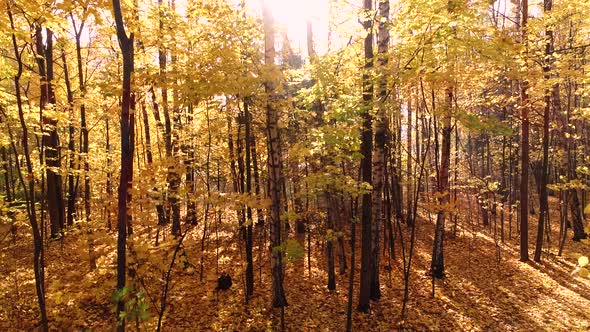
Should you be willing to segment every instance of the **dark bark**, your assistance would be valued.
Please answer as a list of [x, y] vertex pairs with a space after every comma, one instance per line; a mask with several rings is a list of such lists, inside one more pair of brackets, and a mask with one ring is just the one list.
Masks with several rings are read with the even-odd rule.
[[[107, 227], [109, 231], [112, 229], [111, 212], [111, 197], [113, 197], [112, 176], [112, 172], [110, 168], [107, 169], [106, 188], [106, 192], [108, 197], [106, 209]], [[110, 144], [110, 128], [109, 119], [107, 116], [105, 119], [106, 134], [105, 132], [105, 150], [107, 165], [111, 164], [112, 160], [110, 152], [111, 149]]]
[[327, 262], [328, 281], [327, 286], [328, 290], [336, 290], [335, 272], [334, 249], [334, 242], [335, 220], [335, 203], [331, 193], [331, 189], [327, 189], [325, 196], [327, 208], [327, 217], [326, 219], [327, 223], [326, 227], [328, 231], [332, 231], [332, 235], [326, 237], [326, 246]]
[[[247, 297], [253, 296], [254, 286], [253, 253], [253, 245], [252, 210], [251, 206], [247, 206], [246, 211], [246, 225], [244, 231], [244, 236], [246, 252], [246, 291]], [[253, 135], [251, 131], [251, 118], [249, 108], [249, 99], [245, 97], [244, 104], [244, 110], [243, 112], [245, 124], [245, 167], [246, 171], [245, 184], [245, 190], [250, 196], [252, 193], [251, 185], [252, 181], [251, 156], [251, 139]]]
[[53, 69], [53, 34], [51, 30], [46, 29], [46, 45], [43, 44], [42, 27], [37, 25], [35, 31], [35, 42], [37, 57], [37, 62], [41, 84], [40, 103], [40, 109], [43, 134], [42, 143], [46, 168], [46, 194], [47, 204], [50, 220], [51, 237], [57, 237], [64, 227], [64, 207], [61, 176], [59, 172], [61, 165], [59, 154], [59, 137], [57, 131], [57, 121], [54, 117], [48, 116], [45, 110], [49, 108], [54, 108], [56, 100], [52, 82], [54, 78]]
[[[362, 77], [363, 83], [362, 123], [361, 144], [360, 151], [362, 155], [361, 164], [361, 180], [369, 185], [372, 184], [372, 153], [373, 141], [372, 118], [371, 114], [373, 103], [373, 85], [370, 72], [373, 67], [373, 20], [368, 16], [362, 23], [367, 34], [364, 40], [364, 51], [365, 63]], [[361, 233], [361, 266], [358, 310], [367, 313], [370, 309], [371, 285], [373, 268], [371, 251], [372, 247], [372, 209], [371, 192], [367, 192], [362, 195], [361, 222], [362, 226]], [[363, 10], [372, 11], [372, 0], [364, 0]]]
[[448, 214], [450, 200], [449, 183], [450, 154], [451, 146], [451, 135], [452, 131], [451, 120], [452, 115], [453, 87], [448, 87], [446, 93], [447, 100], [445, 113], [443, 114], [442, 143], [441, 160], [439, 170], [437, 187], [439, 198], [439, 209], [436, 222], [431, 267], [432, 278], [442, 279], [445, 275], [444, 260], [444, 251], [445, 219]]
[[[132, 94], [131, 77], [134, 70], [134, 34], [126, 35], [120, 1], [118, 0], [113, 0], [113, 6], [117, 35], [123, 59], [122, 95], [120, 128], [121, 134], [121, 161], [120, 180], [118, 188], [118, 228], [117, 255], [117, 289], [120, 293], [125, 287], [126, 283], [126, 243], [129, 213], [127, 206], [129, 202], [130, 196], [128, 190], [132, 182], [133, 170], [134, 128], [134, 99]], [[125, 311], [125, 303], [123, 297], [117, 302], [116, 319], [119, 320], [121, 312]], [[123, 318], [118, 326], [118, 332], [125, 332], [125, 319]]]
[[351, 226], [351, 234], [350, 245], [351, 249], [350, 264], [351, 268], [349, 273], [348, 294], [347, 310], [346, 331], [348, 332], [352, 331], [352, 315], [354, 284], [354, 280], [356, 260], [356, 220], [358, 205], [358, 199], [353, 202], [351, 197], [351, 220], [350, 218]]
[[90, 222], [91, 211], [90, 198], [90, 186], [89, 163], [89, 131], [86, 116], [86, 109], [84, 101], [86, 91], [86, 87], [83, 73], [81, 49], [81, 37], [83, 25], [79, 29], [81, 30], [76, 30], [76, 42], [77, 64], [79, 85], [82, 101], [83, 101], [80, 106], [81, 136], [81, 145], [80, 149], [83, 156], [84, 182], [84, 206], [86, 222]]
[[[549, 220], [549, 210], [547, 189], [549, 174], [549, 134], [550, 112], [552, 105], [551, 90], [547, 87], [544, 98], [545, 104], [543, 116], [542, 145], [542, 153], [543, 155], [539, 185], [539, 217], [538, 221], [536, 245], [534, 256], [534, 261], [540, 262], [542, 253], [544, 229]], [[547, 27], [546, 32], [545, 62], [543, 66], [544, 78], [546, 82], [550, 79], [551, 62], [551, 58], [553, 54], [553, 30]], [[545, 14], [549, 14], [552, 9], [552, 0], [544, 0], [544, 10]]]
[[[529, 199], [529, 109], [528, 82], [526, 77], [521, 83], [521, 146], [521, 162], [520, 193], [520, 260], [524, 262], [529, 260], [528, 247], [528, 231]], [[528, 49], [527, 34], [528, 8], [528, 0], [521, 0], [521, 20], [522, 42], [525, 46], [525, 53]], [[526, 66], [526, 57], [525, 59], [525, 68]]]
[[406, 178], [406, 222], [409, 226], [409, 224], [412, 219], [411, 213], [412, 209], [412, 182], [413, 175], [412, 170], [412, 103], [411, 103], [413, 96], [410, 94], [407, 105], [407, 109], [408, 113], [407, 118], [407, 128], [406, 132], [407, 138], [406, 147], [407, 151]]
[[70, 114], [70, 121], [68, 133], [69, 134], [68, 141], [68, 152], [69, 166], [67, 181], [68, 185], [67, 202], [67, 216], [66, 220], [68, 226], [72, 226], [74, 222], [74, 217], [76, 213], [76, 204], [75, 204], [77, 193], [77, 187], [75, 181], [74, 171], [76, 167], [75, 158], [76, 153], [75, 148], [75, 128], [73, 124], [74, 110], [73, 106], [74, 104], [74, 99], [70, 81], [68, 68], [64, 49], [62, 48], [61, 56], [63, 64], [64, 75], [64, 79], [66, 87], [66, 94], [68, 102], [68, 107]]
[[[388, 124], [386, 109], [387, 93], [387, 81], [385, 73], [388, 61], [387, 53], [389, 40], [389, 29], [387, 26], [389, 15], [389, 1], [385, 0], [378, 3], [379, 15], [385, 20], [380, 20], [378, 27], [378, 67], [380, 72], [383, 76], [379, 78], [378, 85], [378, 95], [379, 101], [377, 115], [375, 121], [374, 155], [372, 157], [372, 182], [373, 186], [371, 207], [372, 209], [372, 221], [371, 230], [372, 234], [371, 257], [371, 267], [370, 300], [379, 300], [381, 296], [379, 275], [380, 255], [380, 237], [382, 224], [383, 206], [383, 184], [385, 161], [385, 149]], [[396, 198], [400, 198], [398, 193]]]
[[[16, 159], [15, 164], [17, 168], [18, 176], [25, 195], [27, 210], [27, 215], [32, 228], [34, 252], [33, 259], [33, 267], [35, 282], [35, 286], [41, 321], [41, 328], [44, 332], [49, 331], [45, 299], [44, 266], [43, 225], [38, 224], [35, 206], [35, 180], [29, 147], [28, 138], [28, 130], [25, 120], [21, 90], [20, 81], [23, 71], [22, 51], [19, 51], [15, 33], [13, 32], [11, 37], [14, 55], [17, 63], [17, 71], [14, 77], [15, 93], [19, 120], [22, 132], [21, 137], [27, 172], [27, 180], [26, 182], [21, 170], [14, 138], [10, 133], [12, 149]], [[11, 2], [7, 2], [7, 12], [12, 30], [16, 32], [12, 13]]]
[[[185, 175], [187, 192], [186, 223], [193, 225], [197, 224], [196, 204], [194, 195], [195, 187], [195, 170], [193, 165], [195, 161], [195, 157], [193, 140], [191, 139], [189, 143], [184, 145], [184, 150], [188, 158], [185, 161], [186, 167], [186, 171]], [[190, 127], [193, 123], [193, 107], [191, 103], [188, 112], [188, 124]], [[163, 208], [162, 213], [163, 215]]]
[[[260, 175], [258, 160], [256, 144], [256, 137], [255, 132], [251, 129], [250, 146], [250, 152], [252, 159], [252, 163], [254, 184], [254, 188], [256, 196], [258, 196], [261, 194]], [[264, 216], [262, 208], [257, 208], [256, 213], [257, 211], [257, 226], [264, 226]]]
[[[272, 283], [272, 302], [274, 307], [285, 307], [287, 303], [283, 287], [283, 274], [281, 242], [281, 219], [280, 221], [281, 208], [280, 193], [282, 180], [281, 167], [280, 143], [278, 123], [279, 114], [274, 103], [276, 96], [275, 83], [270, 78], [265, 84], [265, 91], [268, 95], [268, 99], [266, 103], [266, 119], [268, 159], [268, 168], [269, 194], [271, 199], [270, 216], [270, 228]], [[265, 42], [265, 62], [267, 66], [273, 70], [278, 70], [274, 64], [275, 53], [274, 38], [274, 21], [266, 0], [263, 3], [263, 15]]]

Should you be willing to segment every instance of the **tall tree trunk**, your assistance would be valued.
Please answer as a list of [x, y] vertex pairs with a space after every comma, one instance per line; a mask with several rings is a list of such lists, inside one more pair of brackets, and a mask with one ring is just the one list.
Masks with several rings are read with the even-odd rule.
[[[569, 195], [568, 200], [572, 218], [573, 233], [574, 233], [572, 240], [574, 241], [578, 241], [582, 239], [586, 239], [588, 236], [584, 229], [583, 220], [582, 209], [577, 188], [576, 187], [568, 189]], [[569, 181], [576, 180], [578, 177], [576, 170], [577, 166], [576, 158], [577, 150], [576, 142], [573, 137], [575, 133], [575, 127], [571, 126], [572, 120], [571, 107], [568, 106], [566, 115], [567, 121], [567, 128], [570, 128], [571, 132], [568, 139], [567, 159], [568, 177]], [[578, 87], [576, 83], [574, 83], [573, 91], [574, 109], [579, 108], [580, 106], [580, 100], [577, 94]]]
[[[113, 0], [113, 8], [116, 26], [117, 35], [123, 59], [122, 95], [120, 128], [121, 132], [121, 161], [120, 180], [118, 188], [118, 228], [117, 255], [117, 291], [120, 295], [126, 284], [126, 249], [127, 223], [129, 216], [127, 205], [129, 202], [129, 194], [128, 190], [132, 181], [133, 169], [134, 131], [134, 100], [131, 89], [131, 76], [134, 69], [134, 34], [126, 35], [120, 1], [118, 0]], [[125, 309], [124, 299], [121, 295], [117, 302], [116, 319], [120, 319], [120, 315]], [[122, 317], [118, 327], [119, 332], [125, 332], [125, 319]]]
[[[43, 225], [38, 225], [35, 204], [35, 179], [28, 141], [28, 129], [26, 125], [21, 92], [20, 81], [23, 71], [22, 53], [20, 52], [18, 47], [15, 33], [13, 32], [11, 36], [14, 54], [17, 64], [17, 72], [14, 77], [15, 91], [18, 112], [22, 133], [21, 137], [27, 172], [27, 181], [26, 183], [19, 166], [18, 155], [16, 144], [12, 143], [13, 152], [16, 158], [15, 162], [19, 174], [19, 178], [25, 194], [27, 209], [27, 213], [32, 230], [33, 236], [34, 253], [33, 258], [33, 268], [35, 280], [35, 286], [41, 321], [41, 327], [44, 332], [49, 331], [45, 299], [44, 268]], [[11, 6], [12, 2], [7, 1], [7, 11], [12, 31], [16, 31]], [[14, 141], [11, 136], [11, 141]]]
[[[283, 287], [283, 272], [281, 244], [281, 222], [280, 218], [281, 210], [280, 194], [281, 186], [281, 166], [280, 143], [278, 123], [279, 114], [275, 104], [276, 94], [275, 90], [276, 83], [270, 78], [265, 84], [265, 90], [268, 95], [268, 99], [266, 103], [266, 124], [268, 143], [268, 155], [269, 193], [271, 200], [270, 216], [271, 222], [270, 228], [271, 254], [272, 284], [272, 289], [273, 297], [272, 302], [274, 307], [285, 307], [287, 303]], [[274, 21], [267, 0], [263, 1], [263, 16], [265, 43], [265, 64], [273, 71], [277, 70], [274, 61], [275, 56], [274, 33]]]
[[68, 152], [69, 166], [67, 180], [68, 185], [67, 202], [67, 213], [66, 222], [68, 226], [72, 226], [74, 222], [74, 218], [76, 211], [76, 207], [75, 203], [76, 197], [76, 186], [74, 172], [76, 166], [75, 159], [75, 128], [73, 123], [74, 115], [74, 99], [70, 81], [68, 68], [64, 49], [62, 48], [61, 52], [64, 74], [64, 79], [66, 87], [66, 94], [68, 102], [68, 107], [70, 114], [70, 118], [68, 144]]
[[[382, 18], [379, 22], [377, 38], [378, 50], [378, 66], [381, 73], [378, 85], [378, 96], [379, 100], [377, 114], [375, 121], [375, 143], [372, 164], [372, 182], [373, 186], [372, 195], [372, 225], [371, 268], [370, 299], [377, 300], [381, 297], [379, 277], [380, 247], [380, 239], [383, 209], [383, 181], [385, 161], [385, 148], [388, 124], [386, 108], [387, 96], [387, 79], [385, 74], [388, 61], [387, 53], [389, 40], [389, 30], [388, 26], [389, 10], [389, 0], [378, 1], [379, 14]], [[395, 200], [400, 197], [394, 197]]]
[[46, 109], [54, 109], [56, 100], [53, 89], [52, 82], [54, 78], [53, 69], [53, 34], [51, 30], [46, 29], [46, 45], [44, 46], [41, 26], [37, 25], [35, 31], [35, 41], [37, 57], [37, 63], [41, 82], [40, 105], [40, 109], [43, 134], [42, 142], [46, 167], [46, 176], [47, 182], [46, 193], [51, 229], [51, 237], [56, 237], [63, 230], [64, 224], [64, 208], [61, 176], [59, 172], [61, 165], [59, 155], [59, 139], [57, 131], [57, 121], [53, 115], [47, 114]]
[[[551, 89], [548, 87], [545, 91], [545, 98], [544, 96], [545, 105], [543, 119], [542, 148], [543, 156], [541, 169], [539, 199], [540, 203], [539, 208], [539, 216], [537, 233], [536, 246], [534, 256], [534, 261], [541, 262], [541, 257], [543, 242], [543, 234], [545, 226], [548, 222], [549, 216], [548, 196], [547, 189], [548, 182], [549, 154], [549, 132], [550, 112], [552, 105]], [[547, 26], [546, 31], [545, 62], [543, 66], [545, 84], [549, 81], [553, 51], [553, 30]], [[545, 15], [549, 15], [552, 9], [552, 0], [544, 0], [544, 9]]]
[[[529, 260], [528, 247], [528, 226], [529, 204], [529, 114], [528, 76], [521, 81], [521, 146], [521, 167], [520, 190], [520, 260], [524, 262]], [[526, 63], [528, 49], [527, 32], [528, 10], [528, 0], [521, 0], [521, 21], [522, 43], [524, 44], [525, 74], [528, 67]]]
[[[160, 45], [158, 48], [158, 60], [160, 73], [161, 87], [162, 108], [164, 120], [164, 132], [165, 148], [167, 163], [172, 163], [173, 153], [172, 124], [169, 107], [168, 97], [167, 62], [167, 54], [165, 46]], [[176, 236], [180, 235], [180, 220], [174, 216], [174, 209], [178, 206], [177, 188], [178, 177], [177, 170], [169, 164], [168, 168], [166, 181], [167, 181], [169, 190], [167, 196], [167, 202], [165, 210], [166, 221], [167, 225], [172, 219], [172, 234]], [[163, 0], [158, 0], [159, 28], [160, 39], [163, 40], [163, 34], [166, 27], [164, 25], [164, 5]]]
[[[244, 227], [244, 236], [246, 251], [246, 292], [247, 298], [253, 295], [254, 287], [253, 253], [253, 246], [252, 209], [250, 205], [248, 205], [246, 211], [246, 222], [247, 226]], [[244, 107], [245, 135], [245, 167], [246, 171], [245, 186], [245, 190], [250, 196], [252, 193], [251, 185], [252, 181], [251, 158], [251, 139], [253, 135], [251, 131], [251, 118], [249, 108], [249, 98], [245, 98], [243, 103]]]
[[76, 42], [77, 64], [79, 86], [82, 102], [80, 106], [81, 136], [81, 141], [82, 143], [80, 148], [83, 156], [84, 182], [84, 203], [85, 217], [87, 222], [90, 222], [91, 209], [90, 200], [90, 186], [89, 163], [89, 133], [86, 116], [86, 109], [84, 101], [86, 89], [83, 72], [81, 49], [81, 38], [83, 25], [82, 23], [79, 30], [76, 30]]
[[[362, 80], [363, 80], [362, 129], [360, 151], [362, 155], [361, 162], [361, 180], [370, 185], [372, 184], [372, 154], [373, 138], [372, 121], [373, 93], [373, 85], [370, 72], [373, 67], [373, 22], [369, 14], [362, 23], [363, 27], [367, 34], [364, 40], [364, 52], [365, 62]], [[358, 311], [368, 312], [370, 308], [371, 287], [373, 267], [372, 266], [372, 209], [371, 192], [367, 192], [362, 195], [361, 222], [362, 226], [361, 233], [361, 266]], [[373, 0], [364, 0], [363, 9], [371, 12]]]

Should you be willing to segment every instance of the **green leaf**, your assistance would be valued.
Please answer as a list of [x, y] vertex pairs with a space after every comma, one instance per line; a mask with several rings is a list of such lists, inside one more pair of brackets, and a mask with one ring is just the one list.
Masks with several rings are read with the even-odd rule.
[[128, 291], [128, 290], [125, 286], [124, 288], [118, 289], [115, 291], [113, 293], [111, 297], [112, 302], [115, 303], [119, 302], [120, 301], [124, 298]]
[[286, 250], [286, 255], [287, 259], [291, 260], [292, 259], [297, 259], [303, 257], [305, 254], [305, 249], [301, 246], [297, 240], [293, 239], [288, 239], [285, 244]]
[[581, 268], [578, 272], [579, 276], [583, 277], [584, 278], [588, 277], [590, 274], [590, 272], [585, 268]]

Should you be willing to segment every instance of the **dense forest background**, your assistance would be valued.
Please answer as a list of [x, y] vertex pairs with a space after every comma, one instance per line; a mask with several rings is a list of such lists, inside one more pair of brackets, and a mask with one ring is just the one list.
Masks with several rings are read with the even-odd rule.
[[0, 308], [0, 330], [219, 330], [223, 331], [316, 330], [534, 330], [569, 331], [590, 329], [587, 222], [590, 212], [590, 2], [583, 0], [403, 0], [325, 1], [138, 0], [1, 0], [0, 33]]

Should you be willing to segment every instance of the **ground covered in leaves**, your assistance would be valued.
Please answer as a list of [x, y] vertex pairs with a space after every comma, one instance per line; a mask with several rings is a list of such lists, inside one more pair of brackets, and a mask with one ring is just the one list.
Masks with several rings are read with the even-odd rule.
[[[425, 331], [585, 331], [590, 329], [590, 281], [570, 274], [579, 256], [590, 252], [590, 247], [584, 243], [572, 242], [569, 235], [562, 257], [557, 256], [558, 221], [553, 221], [550, 248], [544, 251], [542, 263], [521, 263], [518, 259], [518, 238], [513, 220], [512, 237], [508, 238], [508, 220], [505, 221], [505, 243], [494, 229], [477, 224], [478, 212], [464, 209], [455, 238], [449, 230], [445, 244], [446, 279], [436, 282], [433, 298], [431, 280], [427, 273], [433, 237], [433, 219], [423, 212], [416, 226], [417, 241], [410, 280], [408, 310], [404, 321], [400, 315], [404, 289], [400, 243], [396, 242], [395, 257], [383, 256], [381, 272], [382, 300], [373, 303], [369, 315], [353, 311], [353, 329], [359, 331], [389, 331], [395, 329]], [[270, 264], [266, 250], [259, 250], [264, 238], [259, 230], [255, 232], [255, 294], [246, 305], [244, 300], [243, 249], [238, 246], [240, 234], [234, 231], [233, 213], [227, 212], [220, 224], [215, 217], [208, 224], [208, 237], [201, 251], [203, 223], [192, 229], [185, 239], [183, 248], [177, 252], [173, 268], [169, 269], [175, 247], [173, 241], [160, 235], [158, 248], [153, 248], [157, 230], [152, 226], [136, 226], [130, 247], [130, 264], [135, 290], [131, 293], [148, 306], [143, 321], [133, 320], [127, 324], [131, 330], [154, 331], [162, 307], [161, 298], [166, 273], [170, 271], [169, 291], [162, 323], [162, 331], [263, 331], [280, 330], [280, 310], [270, 307]], [[111, 331], [115, 324], [110, 300], [115, 286], [115, 233], [97, 229], [90, 235], [80, 223], [60, 240], [49, 241], [45, 259], [47, 306], [52, 330], [76, 331], [80, 330]], [[286, 264], [285, 288], [289, 305], [284, 312], [286, 331], [341, 331], [345, 328], [348, 275], [337, 275], [337, 291], [327, 291], [326, 264], [319, 235], [312, 237], [311, 269], [307, 265], [307, 258], [293, 259]], [[30, 330], [35, 328], [38, 316], [32, 268], [32, 240], [26, 224], [20, 223], [14, 235], [6, 224], [0, 230], [0, 331]], [[233, 277], [233, 286], [227, 291], [215, 291], [217, 276], [225, 271]], [[89, 270], [89, 242], [97, 259], [97, 270]], [[532, 255], [537, 227], [531, 225], [530, 234]], [[354, 306], [358, 301], [358, 264], [355, 279]], [[409, 239], [409, 228], [402, 226], [406, 243]], [[536, 225], [536, 216], [531, 216], [531, 223]]]

